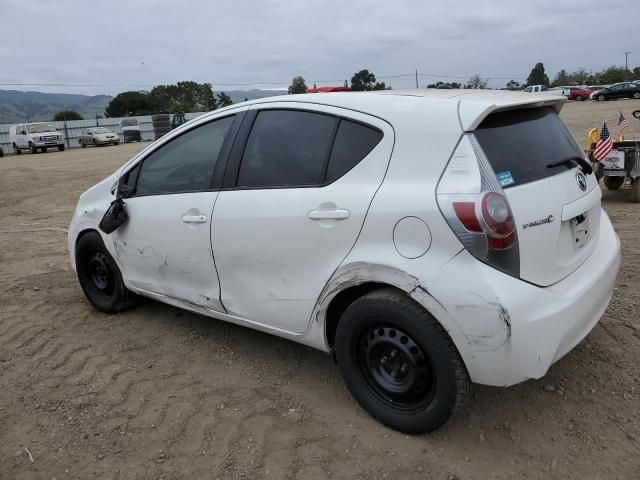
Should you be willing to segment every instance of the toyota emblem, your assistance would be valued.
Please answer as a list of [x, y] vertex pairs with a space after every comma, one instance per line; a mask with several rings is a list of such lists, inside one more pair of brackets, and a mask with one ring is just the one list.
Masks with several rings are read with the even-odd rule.
[[579, 187], [582, 191], [586, 191], [587, 187], [587, 181], [586, 177], [582, 172], [578, 172], [576, 175], [576, 180]]

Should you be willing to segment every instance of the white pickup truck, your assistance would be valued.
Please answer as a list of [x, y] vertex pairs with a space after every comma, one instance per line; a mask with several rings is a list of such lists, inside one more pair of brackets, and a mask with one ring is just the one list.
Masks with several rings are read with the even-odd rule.
[[570, 93], [570, 88], [560, 87], [549, 88], [545, 85], [533, 85], [525, 88], [522, 92], [531, 93], [541, 93], [562, 96], [569, 97]]

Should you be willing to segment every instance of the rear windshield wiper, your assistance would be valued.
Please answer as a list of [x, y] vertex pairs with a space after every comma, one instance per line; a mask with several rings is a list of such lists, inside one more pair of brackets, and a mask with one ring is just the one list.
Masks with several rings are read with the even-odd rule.
[[593, 173], [593, 168], [585, 158], [577, 155], [573, 156], [567, 158], [547, 165], [547, 168], [553, 168], [569, 164], [575, 164], [579, 166], [584, 173], [588, 175]]

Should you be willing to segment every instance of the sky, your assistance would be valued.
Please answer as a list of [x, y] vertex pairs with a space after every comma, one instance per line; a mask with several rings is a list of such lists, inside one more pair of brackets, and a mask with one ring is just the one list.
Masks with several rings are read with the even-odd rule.
[[154, 85], [189, 80], [212, 83], [214, 90], [286, 88], [295, 75], [302, 75], [309, 85], [338, 85], [365, 67], [394, 88], [415, 87], [415, 69], [419, 72], [419, 86], [440, 81], [463, 81], [475, 73], [489, 79], [490, 86], [499, 87], [511, 79], [523, 82], [536, 62], [543, 62], [551, 79], [562, 67], [570, 72], [580, 67], [596, 71], [611, 65], [624, 65], [624, 51], [631, 51], [629, 67], [640, 66], [640, 1], [586, 0], [515, 0], [395, 1], [325, 0], [317, 1], [247, 0], [221, 1], [193, 0], [111, 0], [102, 2], [69, 0], [0, 0], [0, 89], [111, 95], [128, 90], [150, 90]]

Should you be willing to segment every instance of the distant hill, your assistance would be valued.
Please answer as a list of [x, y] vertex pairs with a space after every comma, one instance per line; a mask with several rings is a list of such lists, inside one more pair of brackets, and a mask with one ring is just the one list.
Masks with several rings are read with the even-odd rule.
[[[13, 90], [0, 90], [0, 124], [7, 123], [13, 123], [21, 121], [44, 121], [51, 120], [56, 113], [65, 110], [76, 110], [85, 118], [94, 118], [97, 114], [102, 116], [106, 107], [113, 97], [106, 95], [86, 96], [88, 95], [72, 94], [46, 93], [31, 91], [26, 92]], [[286, 91], [276, 90], [238, 90], [226, 91], [234, 103], [242, 102], [246, 98], [250, 100], [272, 96], [286, 94]]]
[[31, 91], [26, 92], [11, 90], [0, 90], [0, 123], [14, 123], [20, 121], [30, 121], [51, 120], [56, 113], [65, 110], [76, 110], [85, 118], [93, 118], [96, 114], [101, 115], [112, 97], [105, 95], [92, 96], [73, 94], [44, 93]]

